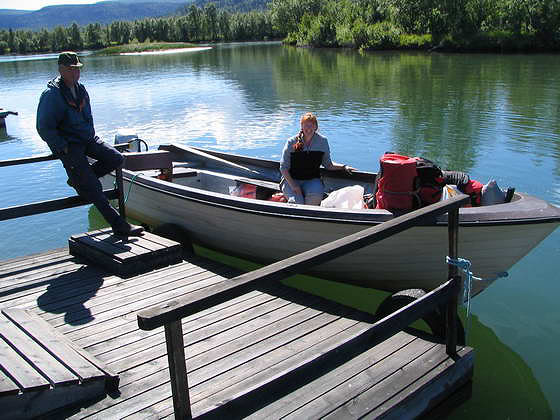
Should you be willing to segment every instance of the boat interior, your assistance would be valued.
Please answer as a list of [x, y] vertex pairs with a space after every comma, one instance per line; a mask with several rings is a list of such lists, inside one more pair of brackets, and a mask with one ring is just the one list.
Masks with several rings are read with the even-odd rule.
[[[127, 157], [124, 168], [131, 172], [133, 176], [140, 174], [181, 185], [221, 194], [266, 200], [283, 201], [274, 199], [275, 194], [280, 193], [280, 175], [278, 163], [254, 158], [205, 151], [186, 146], [165, 145], [158, 150], [151, 150], [144, 152], [127, 153]], [[329, 171], [322, 169], [322, 178], [325, 188], [325, 198], [331, 193], [344, 187], [359, 185], [364, 188], [364, 199], [366, 203], [373, 197], [376, 173], [356, 171], [349, 175], [342, 171]], [[505, 203], [523, 198], [511, 188], [507, 192]]]
[[[244, 193], [255, 193], [254, 198], [268, 200], [274, 194], [280, 192], [280, 174], [278, 168], [268, 168], [255, 165], [239, 164], [219, 159], [207, 159], [197, 156], [184, 156], [166, 151], [159, 150], [147, 152], [128, 154], [125, 166], [133, 175], [140, 174], [185, 186], [228, 195], [244, 196]], [[324, 171], [322, 175], [326, 194], [350, 185], [361, 185], [364, 189], [364, 194], [372, 194], [376, 174], [365, 172], [356, 172], [350, 177], [345, 174]]]

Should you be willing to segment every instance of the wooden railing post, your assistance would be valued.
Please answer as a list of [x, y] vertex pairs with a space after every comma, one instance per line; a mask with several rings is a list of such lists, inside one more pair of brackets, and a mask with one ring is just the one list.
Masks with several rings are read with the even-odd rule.
[[182, 329], [181, 320], [176, 320], [164, 325], [168, 358], [175, 419], [192, 419], [189, 394], [187, 374], [184, 349], [184, 343]]
[[[450, 264], [448, 271], [448, 278], [453, 280], [453, 294], [446, 306], [446, 353], [451, 356], [456, 354], [457, 340], [457, 315], [458, 295], [460, 291], [460, 284], [461, 278], [458, 274], [458, 267]], [[448, 213], [449, 258], [456, 259], [458, 254], [458, 239], [459, 217], [459, 209], [457, 208]]]
[[124, 193], [123, 188], [124, 190], [123, 183], [122, 168], [120, 167], [115, 170], [116, 181], [118, 193], [118, 197], [119, 213], [123, 218], [126, 218], [125, 208]]

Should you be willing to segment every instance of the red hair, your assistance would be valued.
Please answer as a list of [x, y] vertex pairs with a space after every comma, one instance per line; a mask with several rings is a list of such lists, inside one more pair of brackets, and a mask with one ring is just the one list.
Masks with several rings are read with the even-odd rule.
[[302, 126], [304, 122], [309, 121], [313, 122], [314, 125], [316, 130], [318, 129], [318, 122], [316, 117], [313, 113], [309, 112], [308, 112], [301, 117], [300, 123]]

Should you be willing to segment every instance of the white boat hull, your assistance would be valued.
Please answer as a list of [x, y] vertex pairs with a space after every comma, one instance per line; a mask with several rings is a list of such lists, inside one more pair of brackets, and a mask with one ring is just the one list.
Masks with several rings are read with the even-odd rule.
[[[148, 225], [174, 224], [185, 228], [194, 242], [233, 255], [264, 263], [280, 260], [340, 238], [376, 224], [375, 222], [360, 220], [341, 220], [339, 211], [335, 209], [322, 209], [323, 217], [317, 217], [317, 210], [311, 209], [309, 218], [305, 214], [308, 206], [298, 206], [299, 214], [289, 212], [290, 205], [268, 202], [263, 208], [262, 201], [228, 196], [224, 194], [213, 194], [206, 196], [204, 191], [146, 177], [140, 175], [135, 180], [130, 192], [126, 206], [128, 215]], [[415, 227], [375, 244], [317, 267], [311, 274], [342, 282], [394, 292], [410, 288], [433, 289], [446, 280], [448, 269], [445, 260], [448, 250], [447, 224], [439, 224]], [[532, 249], [558, 226], [558, 220], [544, 223], [530, 221], [513, 223], [462, 223], [459, 233], [459, 256], [473, 261], [472, 271], [479, 277], [491, 278], [507, 270]], [[345, 210], [344, 214], [358, 216], [373, 210]], [[468, 220], [468, 213], [474, 209], [462, 209], [462, 218]], [[490, 283], [477, 284], [476, 293]], [[125, 180], [125, 192], [130, 188], [130, 178]], [[246, 202], [255, 203], [255, 207], [247, 206]]]

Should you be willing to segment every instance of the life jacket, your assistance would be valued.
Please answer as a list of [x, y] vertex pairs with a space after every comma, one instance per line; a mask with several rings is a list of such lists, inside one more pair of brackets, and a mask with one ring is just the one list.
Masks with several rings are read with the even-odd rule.
[[287, 202], [287, 198], [285, 196], [282, 192], [278, 192], [271, 195], [271, 196], [268, 200], [268, 201], [281, 202]]
[[257, 187], [254, 185], [246, 183], [238, 183], [237, 187], [233, 190], [232, 195], [244, 198], [252, 198], [254, 199], [258, 197], [256, 197]]
[[456, 185], [459, 190], [464, 193], [471, 197], [471, 206], [481, 206], [481, 198], [483, 185], [478, 181], [470, 179], [469, 175], [463, 172], [457, 171], [443, 171], [444, 179], [445, 183], [448, 184]]
[[429, 160], [419, 157], [412, 157], [391, 153], [385, 153], [380, 160], [380, 171], [377, 178], [376, 208], [392, 210], [410, 210], [434, 203], [440, 200], [442, 194], [444, 183], [441, 169]]
[[475, 207], [481, 205], [481, 200], [482, 194], [483, 184], [478, 181], [474, 180], [469, 180], [469, 182], [464, 185], [460, 190], [466, 194], [470, 195], [471, 199], [471, 206]]

